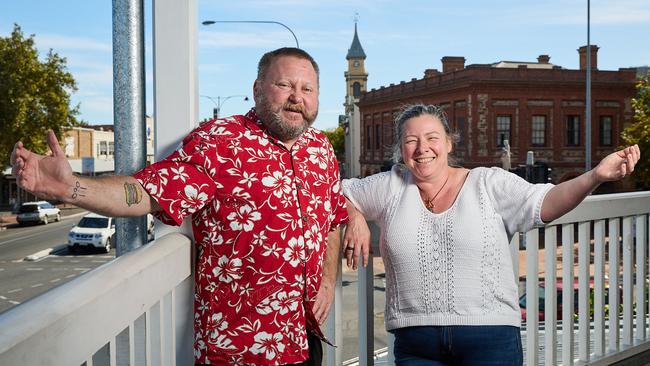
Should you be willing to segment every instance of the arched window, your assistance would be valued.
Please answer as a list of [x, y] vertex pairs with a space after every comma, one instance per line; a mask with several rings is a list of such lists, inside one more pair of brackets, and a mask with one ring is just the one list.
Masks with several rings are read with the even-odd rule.
[[355, 82], [353, 85], [353, 96], [356, 98], [360, 96], [361, 90], [361, 86], [359, 82]]

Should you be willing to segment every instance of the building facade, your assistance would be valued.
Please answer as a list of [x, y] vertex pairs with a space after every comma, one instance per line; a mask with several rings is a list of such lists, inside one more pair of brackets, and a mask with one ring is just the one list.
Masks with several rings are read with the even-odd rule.
[[[92, 125], [85, 127], [75, 127], [64, 132], [64, 136], [60, 143], [73, 171], [78, 174], [87, 175], [109, 175], [114, 173], [115, 167], [114, 155], [115, 151], [114, 134], [114, 125]], [[11, 209], [18, 203], [37, 199], [34, 196], [18, 188], [14, 177], [11, 173], [11, 168], [5, 168], [0, 181], [0, 209]], [[146, 116], [146, 165], [152, 164], [154, 156], [154, 138], [155, 134], [153, 117]]]
[[[468, 168], [479, 166], [501, 166], [505, 148], [509, 144], [512, 167], [526, 163], [527, 151], [532, 151], [536, 161], [546, 163], [551, 169], [552, 182], [559, 183], [585, 171], [585, 114], [586, 46], [579, 50], [580, 70], [570, 70], [551, 64], [549, 55], [540, 55], [536, 62], [503, 61], [491, 64], [477, 64], [465, 66], [464, 57], [442, 57], [442, 72], [434, 69], [426, 70], [423, 78], [381, 87], [362, 94], [358, 104], [361, 120], [361, 174], [365, 176], [375, 173], [386, 167], [391, 159], [391, 147], [394, 142], [393, 120], [405, 104], [420, 103], [441, 105], [447, 113], [452, 130], [457, 132], [458, 138], [454, 153], [460, 164]], [[636, 70], [632, 68], [622, 68], [616, 71], [602, 71], [597, 69], [597, 47], [592, 45], [591, 74], [592, 95], [591, 118], [591, 154], [593, 166], [620, 145], [620, 133], [633, 116], [631, 101], [635, 94]], [[621, 187], [609, 187], [614, 191]]]

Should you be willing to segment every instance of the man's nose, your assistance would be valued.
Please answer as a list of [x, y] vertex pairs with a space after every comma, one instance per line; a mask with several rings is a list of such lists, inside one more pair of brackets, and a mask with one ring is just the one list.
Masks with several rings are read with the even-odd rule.
[[299, 89], [293, 88], [289, 96], [289, 100], [290, 102], [295, 104], [302, 103], [303, 101], [303, 94]]

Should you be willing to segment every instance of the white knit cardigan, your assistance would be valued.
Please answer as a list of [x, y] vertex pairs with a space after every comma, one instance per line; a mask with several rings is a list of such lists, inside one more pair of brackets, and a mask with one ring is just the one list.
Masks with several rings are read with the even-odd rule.
[[394, 166], [392, 170], [362, 179], [343, 180], [344, 195], [370, 220], [375, 220], [381, 226], [380, 251], [386, 270], [386, 330], [411, 326], [434, 325], [520, 325], [520, 312], [518, 302], [518, 287], [514, 277], [509, 245], [512, 235], [518, 231], [524, 232], [543, 223], [540, 217], [542, 202], [552, 184], [531, 184], [517, 176], [499, 168], [476, 168], [471, 170], [456, 200], [448, 210], [438, 214], [429, 212], [425, 207], [410, 172], [403, 167]]

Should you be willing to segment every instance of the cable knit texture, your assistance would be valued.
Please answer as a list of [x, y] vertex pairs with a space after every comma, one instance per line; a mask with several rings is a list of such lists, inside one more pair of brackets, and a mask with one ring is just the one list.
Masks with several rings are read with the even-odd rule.
[[514, 278], [509, 243], [514, 233], [543, 225], [540, 215], [542, 202], [552, 184], [531, 184], [513, 174], [498, 168], [476, 168], [471, 170], [456, 200], [449, 209], [441, 213], [431, 213], [424, 206], [410, 172], [403, 167], [394, 166], [392, 170], [362, 179], [343, 180], [344, 193], [367, 219], [376, 221], [381, 227], [380, 250], [386, 269], [386, 326], [388, 330], [410, 326], [433, 325], [520, 325], [520, 314], [518, 302], [518, 288]]

